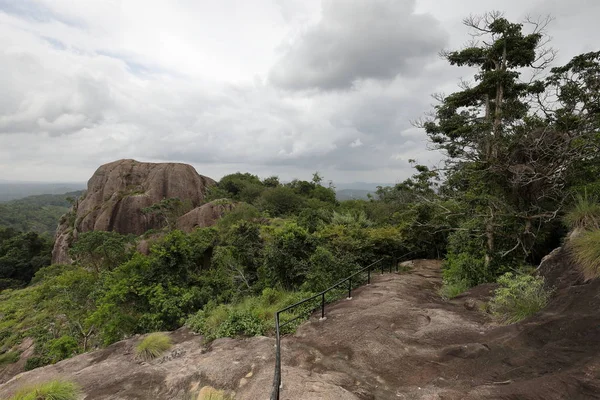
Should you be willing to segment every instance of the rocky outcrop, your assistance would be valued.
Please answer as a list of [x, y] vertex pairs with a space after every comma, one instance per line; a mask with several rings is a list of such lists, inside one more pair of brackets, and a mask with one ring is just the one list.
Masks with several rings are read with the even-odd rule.
[[235, 203], [225, 199], [219, 199], [203, 205], [194, 209], [182, 216], [177, 221], [177, 228], [188, 233], [199, 227], [208, 227], [214, 225], [227, 211], [231, 211], [235, 207]]
[[165, 199], [177, 198], [191, 207], [195, 208], [203, 204], [207, 187], [216, 183], [213, 179], [198, 174], [192, 166], [178, 163], [148, 163], [131, 160], [121, 160], [100, 166], [88, 182], [87, 191], [78, 199], [69, 213], [63, 217], [57, 231], [53, 253], [53, 263], [69, 263], [68, 247], [79, 233], [91, 231], [114, 231], [124, 234], [140, 235], [149, 230], [161, 228], [164, 223], [160, 218], [143, 213], [141, 210]]

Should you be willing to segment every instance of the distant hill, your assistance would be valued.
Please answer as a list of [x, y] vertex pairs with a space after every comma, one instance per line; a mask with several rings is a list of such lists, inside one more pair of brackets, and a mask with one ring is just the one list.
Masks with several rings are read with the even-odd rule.
[[34, 231], [40, 233], [47, 233], [53, 236], [58, 225], [60, 217], [68, 211], [70, 204], [67, 200], [68, 197], [75, 198], [79, 197], [83, 191], [73, 191], [68, 193], [58, 194], [48, 194], [29, 196], [24, 198], [3, 203], [0, 203], [0, 226], [9, 227], [22, 231]]
[[340, 183], [334, 182], [334, 185], [337, 191], [348, 190], [346, 189], [357, 190], [363, 190], [372, 192], [376, 191], [378, 186], [383, 186], [381, 187], [390, 186], [394, 186], [396, 183], [388, 183], [366, 182], [362, 182]]
[[338, 201], [351, 200], [357, 199], [364, 200], [368, 200], [368, 194], [373, 193], [374, 192], [369, 190], [353, 189], [345, 189], [336, 191], [336, 197]]
[[51, 194], [56, 195], [85, 189], [86, 185], [85, 183], [48, 183], [26, 182], [16, 182], [0, 181], [0, 203], [23, 198], [29, 196]]

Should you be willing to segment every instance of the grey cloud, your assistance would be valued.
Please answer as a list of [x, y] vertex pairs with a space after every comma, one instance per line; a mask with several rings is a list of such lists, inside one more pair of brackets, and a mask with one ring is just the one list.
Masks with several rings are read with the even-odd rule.
[[278, 87], [294, 90], [312, 89], [316, 88], [325, 90], [350, 88], [357, 80], [370, 79], [390, 80], [400, 74], [410, 75], [419, 71], [422, 63], [436, 54], [444, 47], [446, 35], [437, 21], [432, 16], [414, 13], [415, 0], [325, 0], [323, 4], [322, 19], [309, 29], [286, 49], [282, 57], [270, 71], [270, 81]]

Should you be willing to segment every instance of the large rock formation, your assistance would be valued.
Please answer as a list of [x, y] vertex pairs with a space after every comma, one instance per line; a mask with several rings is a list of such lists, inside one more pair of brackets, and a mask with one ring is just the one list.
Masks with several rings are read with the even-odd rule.
[[69, 214], [63, 217], [57, 231], [53, 256], [53, 263], [69, 263], [68, 247], [79, 233], [91, 231], [114, 231], [124, 234], [140, 235], [151, 229], [161, 228], [165, 222], [159, 218], [142, 212], [143, 209], [166, 199], [177, 198], [194, 208], [203, 204], [207, 187], [216, 183], [212, 179], [198, 174], [192, 166], [178, 163], [148, 163], [131, 160], [121, 160], [100, 166], [88, 182], [87, 191], [77, 200]]

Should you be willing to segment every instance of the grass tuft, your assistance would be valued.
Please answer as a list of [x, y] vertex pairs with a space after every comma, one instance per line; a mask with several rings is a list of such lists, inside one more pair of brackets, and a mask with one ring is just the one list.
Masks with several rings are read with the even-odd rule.
[[543, 278], [530, 275], [516, 275], [512, 273], [506, 273], [498, 279], [497, 283], [501, 286], [495, 290], [494, 297], [490, 300], [489, 307], [492, 314], [502, 323], [509, 324], [518, 322], [538, 312], [546, 306], [550, 298], [551, 292], [545, 288]]
[[461, 294], [466, 291], [470, 288], [467, 281], [463, 280], [457, 281], [452, 281], [454, 282], [444, 280], [443, 285], [438, 292], [444, 300], [448, 300], [453, 298]]
[[2, 366], [10, 364], [17, 362], [20, 358], [20, 352], [16, 351], [10, 351], [0, 355], [0, 366]]
[[600, 229], [593, 230], [584, 232], [577, 236], [571, 238], [568, 244], [568, 247], [574, 259], [581, 268], [585, 278], [590, 279], [600, 277]]
[[230, 400], [233, 399], [224, 392], [226, 391], [218, 390], [209, 386], [204, 386], [201, 390], [196, 400]]
[[156, 358], [172, 347], [172, 342], [170, 338], [166, 334], [162, 333], [152, 333], [145, 338], [136, 346], [135, 351], [137, 357], [145, 361], [148, 361]]
[[80, 390], [78, 386], [72, 382], [62, 381], [50, 381], [36, 386], [23, 389], [15, 394], [10, 400], [77, 400], [80, 394]]
[[585, 195], [578, 195], [573, 209], [566, 214], [563, 219], [564, 223], [572, 230], [577, 229], [600, 229], [600, 204], [596, 197]]

